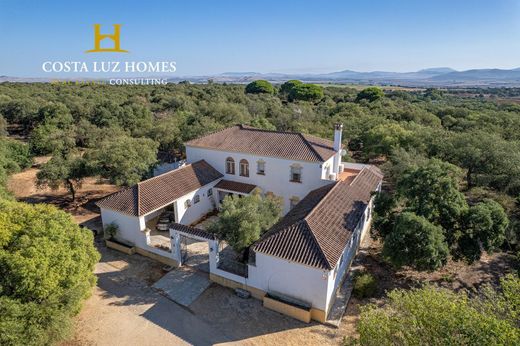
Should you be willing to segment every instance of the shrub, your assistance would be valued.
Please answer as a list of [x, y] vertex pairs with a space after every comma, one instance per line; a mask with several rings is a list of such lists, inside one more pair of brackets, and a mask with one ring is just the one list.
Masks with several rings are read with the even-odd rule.
[[119, 230], [119, 226], [118, 225], [114, 223], [110, 223], [105, 227], [104, 228], [103, 238], [106, 240], [110, 240], [114, 238]]
[[371, 345], [384, 346], [389, 345], [518, 345], [520, 341], [520, 331], [517, 327], [518, 319], [518, 304], [519, 284], [518, 278], [507, 277], [501, 281], [502, 290], [491, 294], [487, 294], [482, 298], [475, 298], [471, 299], [464, 293], [455, 293], [451, 291], [430, 286], [421, 289], [405, 290], [395, 290], [389, 293], [387, 302], [382, 308], [372, 304], [362, 307], [358, 329], [360, 336], [358, 340], [348, 340], [348, 344]]
[[374, 277], [369, 273], [359, 273], [355, 276], [354, 281], [353, 293], [355, 297], [359, 299], [371, 297], [375, 294], [377, 287], [377, 283]]

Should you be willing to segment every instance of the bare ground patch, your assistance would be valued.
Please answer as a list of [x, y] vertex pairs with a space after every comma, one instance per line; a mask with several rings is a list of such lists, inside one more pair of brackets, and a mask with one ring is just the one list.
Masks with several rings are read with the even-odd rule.
[[111, 193], [118, 191], [118, 187], [95, 178], [87, 178], [77, 192], [76, 200], [72, 202], [71, 197], [67, 190], [63, 188], [56, 190], [52, 190], [48, 188], [40, 189], [36, 186], [36, 175], [39, 170], [39, 166], [48, 161], [51, 157], [36, 157], [34, 166], [11, 176], [8, 181], [8, 188], [18, 200], [30, 203], [45, 203], [52, 204], [65, 211], [71, 214], [78, 223], [82, 224], [87, 223], [97, 223], [96, 219], [99, 215], [99, 209], [95, 206], [95, 202], [101, 198]]

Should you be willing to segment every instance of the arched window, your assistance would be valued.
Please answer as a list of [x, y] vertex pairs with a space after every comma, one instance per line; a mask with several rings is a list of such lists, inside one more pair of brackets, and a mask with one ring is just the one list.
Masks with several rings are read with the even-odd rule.
[[226, 160], [226, 173], [229, 174], [235, 174], [235, 162], [233, 158], [229, 157]]
[[249, 164], [247, 160], [243, 159], [241, 160], [240, 161], [240, 176], [249, 177]]

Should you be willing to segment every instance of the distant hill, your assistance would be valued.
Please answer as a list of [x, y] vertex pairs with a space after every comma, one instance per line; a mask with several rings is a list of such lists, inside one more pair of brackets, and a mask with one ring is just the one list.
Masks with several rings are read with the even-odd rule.
[[282, 82], [291, 79], [298, 79], [306, 82], [325, 83], [365, 84], [386, 85], [396, 85], [418, 87], [483, 86], [520, 86], [520, 68], [507, 70], [503, 69], [476, 69], [464, 71], [458, 71], [448, 67], [435, 67], [412, 72], [395, 72], [383, 71], [361, 72], [350, 70], [345, 70], [322, 74], [276, 74], [268, 73], [264, 74], [256, 73], [228, 73], [211, 77], [214, 81], [246, 83], [258, 79], [265, 79], [275, 83]]
[[[227, 72], [215, 75], [185, 76], [165, 76], [171, 83], [186, 80], [196, 83], [206, 83], [209, 79], [221, 83], [247, 83], [259, 79], [265, 79], [274, 83], [282, 83], [288, 80], [295, 79], [315, 83], [391, 85], [414, 87], [433, 87], [480, 86], [484, 87], [488, 86], [497, 87], [501, 86], [510, 87], [520, 87], [520, 68], [512, 69], [475, 69], [463, 71], [457, 71], [448, 67], [434, 67], [412, 72], [397, 72], [383, 71], [361, 72], [350, 70], [344, 70], [335, 72], [318, 74], [306, 73], [293, 74], [275, 73], [241, 72]], [[48, 82], [51, 78], [22, 78], [6, 76], [0, 76], [0, 82]], [[78, 78], [75, 80], [84, 80], [87, 78]]]
[[481, 81], [495, 82], [500, 81], [513, 81], [520, 82], [520, 69], [505, 70], [501, 69], [474, 69], [472, 70], [462, 71], [458, 71], [442, 74], [437, 75], [431, 78], [436, 81]]

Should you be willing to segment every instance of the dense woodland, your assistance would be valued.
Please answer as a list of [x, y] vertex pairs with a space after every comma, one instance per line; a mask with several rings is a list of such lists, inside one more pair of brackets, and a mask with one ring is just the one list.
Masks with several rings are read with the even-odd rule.
[[[293, 81], [275, 87], [260, 80], [247, 86], [214, 84], [196, 85], [184, 83], [161, 86], [139, 86], [16, 84], [0, 84], [0, 110], [3, 131], [27, 140], [28, 147], [4, 138], [2, 145], [4, 153], [3, 168], [8, 173], [28, 165], [27, 155], [52, 155], [53, 159], [42, 169], [38, 181], [42, 185], [56, 186], [62, 184], [74, 192], [85, 176], [100, 175], [119, 185], [130, 185], [142, 179], [159, 160], [178, 158], [183, 155], [182, 142], [233, 124], [243, 123], [262, 128], [310, 133], [326, 138], [333, 138], [333, 123], [344, 123], [344, 141], [350, 150], [350, 160], [380, 164], [386, 172], [387, 190], [396, 193], [393, 206], [386, 206], [385, 215], [397, 211], [411, 211], [437, 224], [442, 221], [447, 233], [471, 221], [461, 220], [463, 209], [496, 201], [508, 213], [504, 247], [515, 248], [519, 231], [520, 159], [520, 105], [483, 98], [481, 90], [459, 92], [434, 89], [411, 91], [382, 91], [376, 88], [361, 90], [345, 87], [320, 87]], [[442, 193], [452, 193], [460, 210], [449, 216], [438, 210], [418, 211], [426, 206], [410, 207], [417, 202], [407, 201], [406, 194], [413, 195], [419, 188], [410, 176], [407, 182], [401, 181], [412, 167], [421, 167], [427, 172], [416, 172], [416, 180], [430, 179], [431, 170], [437, 170], [441, 178], [448, 172], [455, 192], [450, 190]], [[443, 199], [440, 191], [429, 191]], [[496, 239], [488, 248], [496, 248]], [[508, 94], [507, 90], [493, 94]], [[438, 215], [429, 217], [427, 213]]]
[[349, 148], [348, 160], [378, 164], [385, 172], [384, 193], [378, 196], [373, 236], [383, 240], [383, 255], [396, 267], [409, 266], [419, 270], [437, 270], [450, 258], [470, 263], [479, 259], [483, 252], [504, 251], [518, 253], [520, 236], [520, 106], [507, 97], [518, 97], [518, 89], [437, 90], [383, 90], [372, 87], [363, 89], [335, 86], [323, 87], [291, 81], [277, 87], [261, 80], [247, 86], [214, 84], [192, 85], [187, 82], [162, 86], [128, 86], [0, 83], [0, 176], [3, 198], [10, 199], [4, 185], [8, 175], [29, 166], [33, 156], [49, 155], [53, 158], [41, 167], [36, 183], [53, 188], [64, 186], [70, 191], [72, 200], [84, 177], [98, 176], [120, 186], [131, 185], [148, 176], [154, 165], [161, 161], [183, 158], [183, 141], [238, 123], [248, 124], [260, 128], [302, 132], [333, 139], [333, 123], [344, 123], [344, 142]]

